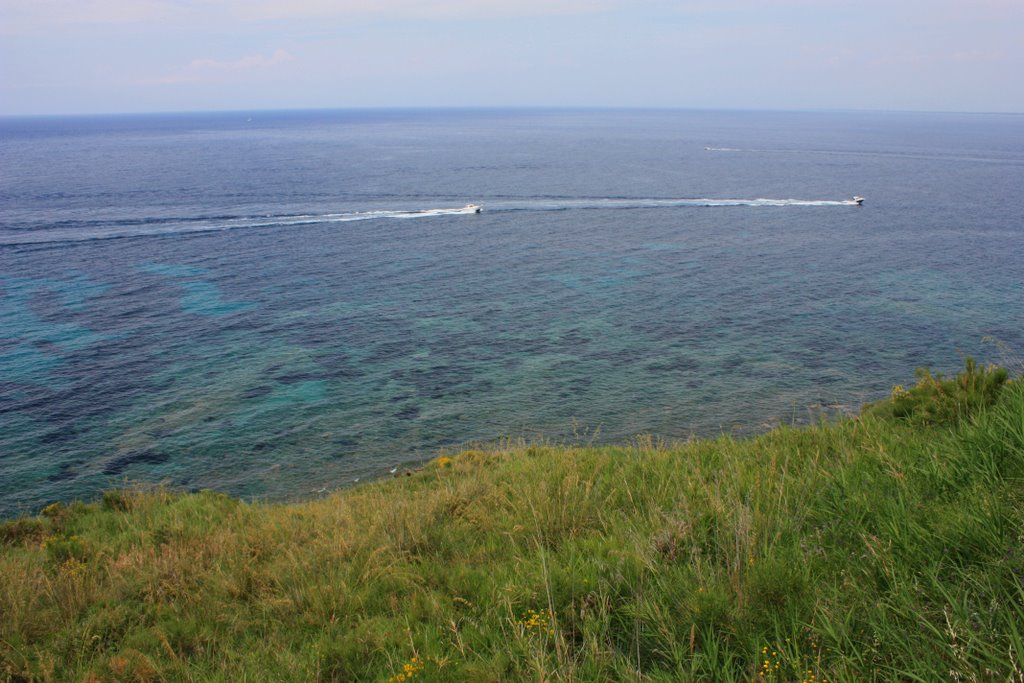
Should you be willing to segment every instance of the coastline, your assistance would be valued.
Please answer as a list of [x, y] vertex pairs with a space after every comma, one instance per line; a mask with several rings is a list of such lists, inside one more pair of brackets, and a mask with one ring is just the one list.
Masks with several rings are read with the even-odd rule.
[[[58, 670], [60, 680], [270, 679], [279, 680], [594, 680], [637, 675], [694, 680], [890, 680], [906, 672], [925, 678], [993, 670], [1002, 681], [1021, 669], [1024, 559], [1017, 536], [1024, 523], [1017, 482], [1024, 471], [1024, 382], [994, 382], [990, 368], [948, 379], [932, 378], [865, 409], [859, 417], [797, 428], [783, 426], [754, 438], [697, 440], [669, 448], [644, 440], [616, 447], [543, 447], [467, 452], [437, 458], [417, 473], [368, 483], [302, 504], [251, 504], [210, 492], [110, 491], [99, 504], [50, 505], [41, 516], [3, 524], [0, 670], [10, 677], [41, 677]], [[964, 395], [991, 397], [946, 416], [926, 389], [960, 381], [973, 378]]]

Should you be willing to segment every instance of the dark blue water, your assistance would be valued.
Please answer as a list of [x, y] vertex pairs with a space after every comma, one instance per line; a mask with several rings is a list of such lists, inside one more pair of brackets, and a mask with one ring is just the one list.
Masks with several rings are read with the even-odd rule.
[[[508, 437], [621, 441], [641, 432], [672, 438], [758, 430], [877, 399], [923, 364], [954, 372], [965, 353], [999, 361], [988, 334], [1024, 352], [1024, 117], [908, 114], [512, 111], [362, 111], [0, 120], [0, 515], [31, 511], [50, 501], [87, 497], [127, 479], [276, 499], [306, 496], [430, 457], [444, 447]], [[481, 215], [456, 211], [470, 201], [484, 206]], [[855, 193], [868, 198], [861, 208], [847, 202]]]

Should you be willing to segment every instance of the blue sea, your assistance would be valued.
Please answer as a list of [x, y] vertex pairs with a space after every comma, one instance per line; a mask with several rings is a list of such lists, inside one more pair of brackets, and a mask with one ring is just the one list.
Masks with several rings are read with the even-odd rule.
[[644, 433], [669, 441], [725, 433], [743, 435], [850, 411], [912, 380], [916, 366], [954, 373], [966, 354], [998, 363], [1005, 348], [1024, 355], [1024, 116], [893, 113], [794, 113], [693, 111], [365, 110], [0, 119], [0, 517], [35, 511], [52, 500], [90, 499], [123, 482], [160, 482], [185, 490], [209, 488], [260, 500], [302, 499], [416, 464], [464, 444], [524, 439], [569, 443], [620, 443]]

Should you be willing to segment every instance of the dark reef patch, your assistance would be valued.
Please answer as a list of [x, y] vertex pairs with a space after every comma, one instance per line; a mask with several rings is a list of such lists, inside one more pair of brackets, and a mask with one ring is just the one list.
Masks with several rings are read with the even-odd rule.
[[262, 385], [247, 389], [241, 393], [241, 397], [247, 399], [259, 398], [269, 394], [273, 391], [272, 387]]
[[133, 450], [116, 457], [105, 464], [102, 473], [109, 476], [121, 474], [130, 466], [136, 464], [148, 464], [153, 465], [163, 463], [169, 461], [169, 455], [161, 452], [149, 450]]
[[394, 415], [394, 417], [404, 420], [412, 420], [418, 417], [422, 413], [419, 407], [412, 405], [408, 405], [397, 411]]
[[646, 367], [649, 372], [692, 372], [696, 370], [700, 367], [700, 363], [692, 358], [682, 357], [677, 357], [649, 363]]

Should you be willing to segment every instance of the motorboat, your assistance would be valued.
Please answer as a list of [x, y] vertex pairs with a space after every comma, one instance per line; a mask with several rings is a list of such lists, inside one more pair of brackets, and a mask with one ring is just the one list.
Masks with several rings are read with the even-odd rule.
[[856, 205], [861, 206], [863, 203], [865, 198], [860, 196], [853, 196], [853, 201]]
[[467, 204], [463, 209], [464, 212], [473, 213], [477, 213], [477, 214], [481, 213], [482, 207], [478, 205], [474, 204]]

